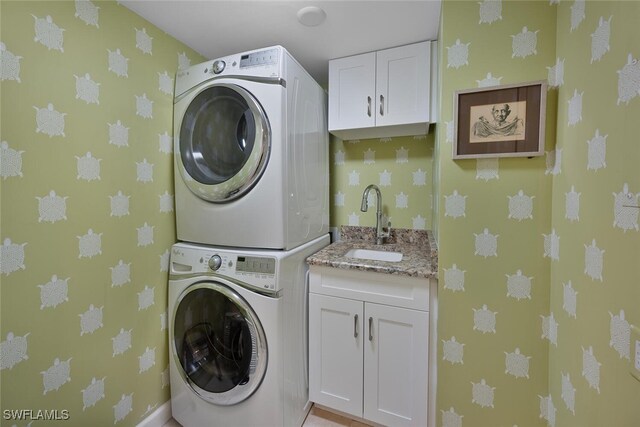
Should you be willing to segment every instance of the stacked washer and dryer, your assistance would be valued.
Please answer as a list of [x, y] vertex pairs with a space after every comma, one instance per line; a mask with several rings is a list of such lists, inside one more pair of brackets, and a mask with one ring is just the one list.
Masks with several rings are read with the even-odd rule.
[[178, 241], [171, 250], [169, 287], [171, 404], [173, 417], [185, 427], [227, 426], [301, 426], [308, 411], [307, 298], [308, 288], [306, 258], [328, 244], [328, 135], [326, 119], [326, 93], [282, 46], [273, 46], [198, 64], [177, 74], [175, 85], [174, 132], [176, 221]]

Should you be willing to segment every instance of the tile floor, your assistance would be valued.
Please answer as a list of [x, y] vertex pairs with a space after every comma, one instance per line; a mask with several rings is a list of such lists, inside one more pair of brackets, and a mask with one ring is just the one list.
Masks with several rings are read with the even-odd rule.
[[333, 413], [313, 406], [302, 427], [369, 427], [368, 425]]
[[[330, 412], [313, 406], [302, 427], [369, 427], [368, 425]], [[172, 419], [171, 419], [162, 427], [182, 427], [179, 423]]]

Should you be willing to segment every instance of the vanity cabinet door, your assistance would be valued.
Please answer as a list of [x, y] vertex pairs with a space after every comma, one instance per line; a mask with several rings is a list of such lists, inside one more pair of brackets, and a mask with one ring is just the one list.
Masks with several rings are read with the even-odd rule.
[[309, 395], [311, 401], [358, 417], [362, 417], [363, 351], [363, 302], [347, 299], [315, 294], [309, 294]]
[[384, 425], [403, 426], [426, 426], [428, 407], [427, 393], [428, 385], [428, 332], [429, 316], [428, 312], [414, 310], [370, 303], [365, 303], [364, 386], [364, 418]]

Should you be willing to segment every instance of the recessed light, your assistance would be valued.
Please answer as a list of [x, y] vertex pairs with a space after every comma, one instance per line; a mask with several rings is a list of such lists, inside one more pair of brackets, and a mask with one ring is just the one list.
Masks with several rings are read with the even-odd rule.
[[326, 12], [322, 9], [318, 7], [314, 6], [309, 6], [301, 9], [297, 12], [297, 17], [299, 22], [303, 25], [311, 27], [319, 25], [323, 23], [326, 18]]

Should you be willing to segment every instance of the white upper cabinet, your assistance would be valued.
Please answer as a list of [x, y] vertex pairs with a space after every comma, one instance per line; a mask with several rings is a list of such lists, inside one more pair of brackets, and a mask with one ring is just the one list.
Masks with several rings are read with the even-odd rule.
[[376, 71], [376, 99], [378, 103], [376, 118], [376, 126], [382, 126], [429, 122], [430, 80], [429, 76], [430, 54], [430, 42], [415, 44], [381, 51], [377, 52]]
[[329, 131], [340, 138], [347, 139], [417, 135], [426, 134], [431, 121], [432, 81], [432, 42], [428, 41], [329, 61]]
[[349, 128], [367, 128], [375, 126], [374, 100], [376, 79], [376, 53], [374, 52], [330, 61], [329, 76], [330, 85], [329, 106], [329, 126], [330, 130], [334, 128], [338, 129]]

